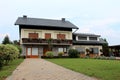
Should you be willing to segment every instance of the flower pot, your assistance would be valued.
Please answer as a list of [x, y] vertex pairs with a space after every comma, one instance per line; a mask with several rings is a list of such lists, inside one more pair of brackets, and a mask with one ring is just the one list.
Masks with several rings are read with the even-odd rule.
[[86, 55], [83, 53], [81, 53], [80, 56], [80, 58], [85, 58]]

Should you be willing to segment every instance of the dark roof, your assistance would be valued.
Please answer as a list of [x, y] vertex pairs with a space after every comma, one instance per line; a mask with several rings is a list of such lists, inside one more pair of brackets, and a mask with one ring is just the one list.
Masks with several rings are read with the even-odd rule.
[[74, 44], [77, 45], [101, 45], [105, 43], [106, 43], [103, 39], [99, 38], [101, 39], [98, 41], [79, 41], [73, 40], [73, 46]]
[[32, 18], [24, 17], [19, 17], [15, 23], [15, 25], [23, 25], [36, 26], [44, 26], [55, 27], [68, 28], [78, 29], [79, 28], [70, 22], [65, 20], [66, 21], [61, 20], [57, 20], [45, 19]]
[[83, 36], [87, 36], [96, 37], [100, 37], [100, 35], [91, 34], [89, 33], [73, 33], [73, 35]]

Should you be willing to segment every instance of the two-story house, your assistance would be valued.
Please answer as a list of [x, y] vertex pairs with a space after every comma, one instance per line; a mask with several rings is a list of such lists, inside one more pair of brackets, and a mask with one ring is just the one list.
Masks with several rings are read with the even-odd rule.
[[27, 57], [37, 57], [44, 56], [47, 50], [48, 51], [53, 51], [55, 56], [58, 55], [58, 52], [62, 52], [67, 53], [68, 49], [72, 46], [72, 29], [77, 29], [79, 28], [70, 22], [65, 20], [65, 18], [62, 18], [62, 20], [58, 20], [44, 19], [33, 18], [29, 18], [26, 16], [22, 16], [24, 17], [19, 17], [15, 23], [15, 25], [19, 25], [20, 42], [20, 43], [22, 47], [22, 51], [23, 49], [22, 55], [25, 55]]
[[104, 40], [100, 38], [100, 35], [91, 34], [77, 33], [73, 33], [73, 47], [72, 45], [73, 48], [78, 50], [79, 52], [83, 54], [83, 52], [86, 56], [88, 52], [89, 53], [93, 53], [91, 54], [101, 55], [102, 53], [102, 45], [106, 42]]

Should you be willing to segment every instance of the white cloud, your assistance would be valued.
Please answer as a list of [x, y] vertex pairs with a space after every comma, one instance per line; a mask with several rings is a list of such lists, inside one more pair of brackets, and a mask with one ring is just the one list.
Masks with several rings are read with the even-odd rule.
[[10, 36], [10, 34], [8, 33], [0, 33], [0, 40], [2, 38], [3, 39], [6, 35]]

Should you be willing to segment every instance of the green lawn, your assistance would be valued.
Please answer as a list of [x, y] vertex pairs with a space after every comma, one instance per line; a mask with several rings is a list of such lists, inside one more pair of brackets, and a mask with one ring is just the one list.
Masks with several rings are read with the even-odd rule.
[[98, 78], [98, 79], [105, 80], [120, 80], [120, 61], [114, 60], [105, 60], [89, 59], [82, 59], [78, 58], [76, 59], [47, 59], [47, 60], [57, 64], [65, 67], [70, 69], [84, 74], [87, 75]]
[[0, 80], [4, 80], [7, 76], [11, 75], [11, 73], [15, 70], [13, 69], [17, 69], [15, 68], [25, 59], [17, 59], [11, 62], [10, 63], [8, 66], [4, 66], [2, 69], [1, 71], [0, 69]]

